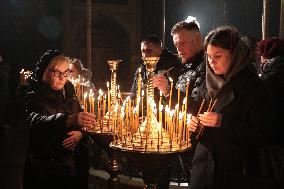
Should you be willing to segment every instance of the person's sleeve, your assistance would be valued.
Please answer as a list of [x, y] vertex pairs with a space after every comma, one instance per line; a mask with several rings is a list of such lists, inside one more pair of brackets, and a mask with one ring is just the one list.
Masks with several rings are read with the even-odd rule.
[[36, 110], [36, 103], [33, 97], [31, 96], [26, 99], [26, 122], [29, 128], [32, 129], [36, 129], [36, 130], [40, 129], [43, 131], [50, 131], [61, 132], [65, 132], [67, 131], [66, 122], [68, 115], [67, 113], [58, 113], [46, 116], [41, 112]]
[[247, 119], [243, 120], [237, 119], [230, 115], [222, 114], [222, 124], [220, 129], [223, 133], [225, 137], [239, 144], [250, 146], [262, 146], [272, 141], [273, 135], [273, 129], [275, 122], [274, 110], [273, 107], [272, 102], [267, 93], [259, 93], [254, 99], [250, 99], [252, 103], [248, 102], [249, 106], [250, 106], [247, 113]]

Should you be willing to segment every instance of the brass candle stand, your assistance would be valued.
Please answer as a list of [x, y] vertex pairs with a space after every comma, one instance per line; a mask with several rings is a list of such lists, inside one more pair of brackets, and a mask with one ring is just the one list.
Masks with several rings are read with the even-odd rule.
[[101, 116], [101, 112], [102, 108], [98, 107], [98, 118], [97, 125], [89, 130], [89, 132], [98, 133], [110, 133], [114, 132], [115, 125], [117, 118], [117, 110], [116, 106], [119, 106], [117, 98], [118, 98], [117, 79], [117, 73], [118, 65], [123, 61], [119, 60], [108, 60], [107, 62], [110, 68], [111, 72], [111, 79], [110, 88], [111, 88], [107, 95], [108, 107], [108, 112], [104, 115]]
[[[109, 60], [107, 62], [110, 68], [111, 72], [111, 88], [109, 92], [109, 86], [108, 89], [107, 100], [103, 99], [103, 109], [101, 106], [101, 98], [104, 98], [103, 95], [98, 97], [97, 109], [98, 113], [96, 126], [88, 129], [87, 131], [91, 133], [92, 137], [96, 143], [100, 145], [107, 152], [109, 159], [109, 164], [107, 170], [110, 175], [108, 182], [108, 189], [117, 189], [119, 181], [118, 174], [120, 170], [120, 166], [117, 160], [116, 153], [110, 148], [109, 144], [113, 141], [115, 136], [114, 133], [116, 128], [118, 115], [120, 116], [118, 100], [117, 101], [118, 96], [117, 81], [117, 73], [116, 73], [118, 66], [121, 62], [121, 60]], [[104, 113], [106, 109], [105, 100], [108, 104], [108, 112]]]
[[[143, 179], [146, 185], [146, 188], [156, 188], [158, 176], [163, 170], [172, 160], [175, 157], [179, 154], [190, 149], [191, 148], [189, 128], [187, 126], [190, 115], [186, 115], [185, 109], [183, 105], [181, 112], [179, 108], [172, 110], [167, 106], [164, 111], [160, 102], [157, 115], [155, 115], [154, 94], [153, 79], [155, 70], [159, 57], [148, 57], [143, 59], [148, 73], [148, 79], [146, 96], [147, 112], [145, 121], [140, 119], [139, 120], [140, 100], [140, 95], [137, 96], [138, 100], [130, 100], [128, 97], [122, 106], [118, 107], [117, 112], [118, 112], [116, 129], [115, 129], [112, 143], [110, 145], [111, 148], [126, 155], [132, 165], [136, 167], [143, 175]], [[142, 97], [141, 106], [143, 106], [143, 95]]]

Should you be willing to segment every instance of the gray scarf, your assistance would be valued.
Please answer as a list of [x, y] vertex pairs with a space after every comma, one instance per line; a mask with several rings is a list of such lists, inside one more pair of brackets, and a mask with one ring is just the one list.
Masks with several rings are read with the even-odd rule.
[[249, 49], [245, 43], [240, 39], [234, 51], [233, 52], [232, 58], [228, 72], [225, 75], [221, 76], [215, 74], [213, 70], [210, 66], [208, 62], [208, 59], [206, 57], [206, 86], [210, 97], [215, 98], [216, 96], [227, 82], [236, 74], [244, 68], [249, 65], [250, 52]]

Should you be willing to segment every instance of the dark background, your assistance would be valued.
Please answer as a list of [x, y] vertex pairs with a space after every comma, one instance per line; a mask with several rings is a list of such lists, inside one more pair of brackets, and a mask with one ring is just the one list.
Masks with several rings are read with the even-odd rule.
[[[25, 68], [32, 69], [38, 58], [46, 49], [55, 48], [62, 49], [62, 37], [65, 33], [62, 33], [62, 1], [58, 0], [0, 0], [0, 52], [4, 55], [4, 60], [10, 64], [12, 68], [13, 81], [12, 85], [15, 86], [18, 80], [18, 73], [21, 68]], [[171, 27], [177, 22], [183, 20], [190, 15], [196, 17], [200, 24], [201, 31], [204, 37], [213, 28], [223, 24], [236, 26], [243, 35], [249, 35], [261, 40], [261, 26], [262, 0], [198, 0], [166, 0], [166, 27], [165, 44], [171, 51], [175, 51], [170, 33]], [[153, 33], [161, 37], [161, 25], [162, 15], [161, 0], [144, 0], [140, 2], [141, 19], [141, 36]], [[270, 1], [269, 16], [269, 36], [279, 36], [280, 0]], [[128, 0], [92, 0], [93, 6], [97, 3], [100, 4], [127, 4]], [[130, 70], [130, 74], [134, 74], [134, 70]], [[77, 2], [86, 2], [83, 0], [77, 0]], [[139, 54], [139, 48], [136, 53]]]
[[[27, 149], [27, 128], [24, 123], [24, 101], [23, 94], [19, 88], [19, 73], [22, 68], [28, 69], [32, 69], [40, 56], [48, 49], [64, 49], [64, 40], [70, 40], [68, 37], [68, 28], [63, 28], [63, 11], [69, 8], [64, 9], [63, 4], [67, 2], [73, 6], [79, 4], [85, 3], [87, 0], [0, 0], [0, 52], [3, 57], [4, 61], [10, 65], [10, 86], [11, 94], [5, 119], [5, 124], [0, 125], [0, 189], [20, 189], [22, 180], [22, 172]], [[195, 16], [199, 22], [202, 34], [205, 37], [210, 30], [220, 25], [231, 25], [236, 26], [242, 35], [249, 35], [261, 40], [261, 28], [262, 0], [166, 0], [166, 27], [165, 44], [171, 51], [175, 52], [170, 31], [173, 25], [177, 22], [186, 19], [188, 15]], [[107, 25], [106, 22], [107, 17], [99, 17], [101, 20], [92, 21], [99, 25], [93, 25], [102, 27], [94, 35], [94, 44], [104, 44], [108, 48], [113, 44], [109, 37], [107, 41], [97, 35], [103, 36], [106, 35], [104, 31], [117, 33], [122, 38], [116, 41], [120, 48], [115, 52], [119, 52], [126, 63], [123, 63], [118, 76], [118, 81], [127, 83], [122, 88], [126, 91], [130, 91], [130, 86], [135, 70], [138, 65], [134, 60], [134, 67], [128, 64], [132, 57], [126, 57], [130, 54], [129, 50], [136, 52], [136, 57], [140, 57], [140, 42], [138, 39], [136, 49], [130, 49], [127, 43], [120, 46], [121, 41], [128, 41], [132, 36], [126, 35], [119, 25]], [[138, 18], [141, 24], [139, 34], [131, 33], [129, 35], [138, 36], [143, 36], [149, 34], [156, 34], [161, 37], [162, 19], [162, 15], [161, 0], [137, 0], [137, 6]], [[279, 36], [280, 0], [270, 0], [269, 15], [269, 22], [268, 37]], [[93, 81], [100, 79], [104, 81], [109, 79], [109, 71], [104, 62], [100, 65], [93, 65], [98, 73], [93, 74]], [[92, 0], [93, 6], [100, 5], [109, 5], [113, 6], [126, 5], [130, 2], [136, 0]], [[71, 47], [74, 54], [66, 54], [76, 58], [82, 49], [77, 49], [76, 43], [82, 43], [81, 48], [84, 44], [86, 35], [82, 34], [82, 38], [80, 41], [81, 34], [76, 38], [75, 45]], [[78, 17], [83, 16], [75, 12], [73, 16]], [[104, 69], [96, 68], [101, 65]], [[70, 18], [71, 23], [74, 21]], [[118, 53], [114, 55], [118, 57]], [[86, 57], [78, 57], [83, 59]]]

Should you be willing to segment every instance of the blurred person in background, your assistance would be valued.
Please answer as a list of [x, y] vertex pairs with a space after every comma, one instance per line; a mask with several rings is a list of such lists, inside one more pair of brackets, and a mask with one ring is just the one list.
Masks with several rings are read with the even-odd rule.
[[[6, 118], [7, 116], [6, 114], [9, 103], [10, 102], [11, 94], [9, 86], [10, 74], [10, 68], [9, 66], [5, 61], [3, 56], [0, 52], [0, 128], [5, 127], [9, 127], [6, 122]], [[7, 129], [9, 128], [4, 128]]]
[[283, 96], [284, 86], [284, 40], [276, 37], [272, 38], [269, 38], [261, 41], [258, 46], [258, 50], [261, 57], [261, 78], [271, 92], [274, 104], [276, 111], [276, 125], [275, 132], [276, 136], [275, 140], [275, 144], [284, 148], [284, 129], [281, 117], [284, 115], [284, 100]]

